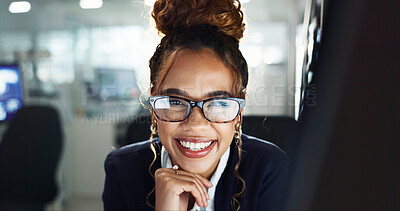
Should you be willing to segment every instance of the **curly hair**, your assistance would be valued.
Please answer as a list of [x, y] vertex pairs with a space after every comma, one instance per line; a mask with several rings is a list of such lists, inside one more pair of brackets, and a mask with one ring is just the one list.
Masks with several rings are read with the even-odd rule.
[[243, 36], [245, 24], [243, 22], [243, 13], [240, 8], [240, 4], [238, 1], [224, 0], [212, 1], [214, 0], [190, 0], [186, 1], [174, 0], [161, 0], [155, 2], [154, 8], [152, 14], [159, 32], [165, 35], [157, 47], [155, 52], [149, 62], [150, 70], [150, 94], [153, 95], [159, 92], [158, 88], [167, 74], [178, 52], [184, 49], [188, 49], [197, 50], [203, 48], [208, 48], [214, 51], [221, 59], [228, 69], [232, 70], [234, 74], [234, 89], [236, 96], [244, 98], [246, 88], [248, 81], [248, 68], [247, 63], [239, 49], [239, 41]]

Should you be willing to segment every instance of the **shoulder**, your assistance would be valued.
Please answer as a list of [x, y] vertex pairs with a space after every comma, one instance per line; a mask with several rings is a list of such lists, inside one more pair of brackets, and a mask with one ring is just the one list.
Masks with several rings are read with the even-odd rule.
[[[106, 175], [105, 180], [104, 190], [102, 195], [104, 203], [105, 210], [128, 210], [128, 207], [133, 207], [139, 210], [146, 210], [148, 209], [146, 201], [146, 197], [151, 191], [154, 186], [154, 180], [149, 174], [148, 170], [154, 158], [154, 155], [150, 147], [150, 140], [140, 142], [128, 145], [109, 153], [105, 161], [104, 166]], [[157, 139], [153, 141], [157, 152], [160, 145]], [[154, 173], [154, 169], [159, 167], [159, 162], [155, 162], [151, 169]]]
[[285, 152], [276, 145], [271, 142], [251, 136], [243, 134], [242, 138], [243, 162], [254, 162], [264, 166], [266, 165], [272, 168], [287, 160], [287, 156]]
[[262, 157], [268, 155], [280, 158], [284, 158], [286, 157], [286, 153], [276, 145], [274, 143], [270, 142], [269, 141], [254, 137], [249, 135], [243, 134], [242, 137], [243, 150], [245, 154], [250, 153], [254, 153], [259, 154], [257, 153], [262, 153]]
[[[109, 153], [105, 161], [105, 165], [126, 165], [124, 164], [133, 165], [138, 165], [142, 163], [146, 163], [147, 164], [146, 160], [152, 160], [153, 158], [153, 153], [150, 146], [151, 145], [149, 140], [131, 144], [120, 148]], [[152, 144], [156, 146], [155, 147], [156, 151], [159, 151], [160, 143], [158, 139], [154, 139]], [[141, 161], [142, 162], [137, 162], [137, 161]]]
[[281, 210], [285, 192], [287, 179], [287, 171], [288, 159], [286, 153], [283, 151], [276, 145], [268, 141], [246, 135], [242, 135], [243, 146], [242, 161], [240, 164], [240, 174], [246, 182], [246, 192], [247, 196], [241, 205], [247, 210]]

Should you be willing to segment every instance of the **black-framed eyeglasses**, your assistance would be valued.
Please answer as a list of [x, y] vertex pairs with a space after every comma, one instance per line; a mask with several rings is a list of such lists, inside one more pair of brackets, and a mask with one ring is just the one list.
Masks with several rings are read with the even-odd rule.
[[149, 102], [157, 118], [163, 121], [170, 122], [179, 122], [183, 121], [188, 118], [190, 114], [195, 106], [199, 107], [201, 109], [204, 116], [208, 121], [215, 123], [228, 123], [233, 121], [240, 113], [242, 109], [245, 105], [245, 100], [240, 98], [233, 98], [221, 97], [213, 98], [202, 101], [197, 102], [189, 100], [184, 98], [172, 96], [154, 96], [149, 98]]

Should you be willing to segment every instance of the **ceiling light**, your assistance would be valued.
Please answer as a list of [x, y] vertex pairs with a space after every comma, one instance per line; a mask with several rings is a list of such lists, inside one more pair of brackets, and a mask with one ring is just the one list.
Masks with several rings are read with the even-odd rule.
[[80, 0], [79, 4], [82, 9], [96, 9], [101, 8], [103, 4], [103, 0]]
[[9, 6], [9, 11], [12, 13], [26, 13], [30, 11], [31, 9], [31, 4], [29, 2], [25, 1], [18, 1], [16, 2], [12, 2]]

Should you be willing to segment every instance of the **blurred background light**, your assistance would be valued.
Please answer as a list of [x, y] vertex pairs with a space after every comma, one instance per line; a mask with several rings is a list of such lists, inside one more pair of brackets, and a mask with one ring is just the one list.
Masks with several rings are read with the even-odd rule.
[[82, 38], [77, 42], [77, 49], [81, 52], [82, 52], [86, 51], [89, 47], [89, 43], [88, 39]]
[[26, 13], [30, 11], [31, 9], [31, 4], [29, 2], [25, 1], [19, 1], [17, 2], [12, 2], [9, 6], [9, 12], [14, 13]]
[[102, 7], [103, 3], [103, 1], [101, 0], [80, 0], [79, 4], [82, 9], [97, 9]]
[[110, 43], [105, 43], [103, 46], [103, 51], [107, 54], [111, 54], [113, 53], [115, 48], [114, 44]]
[[146, 5], [150, 7], [152, 7], [154, 5], [155, 1], [156, 0], [145, 0], [145, 5]]
[[48, 69], [46, 68], [38, 68], [37, 72], [37, 76], [39, 80], [43, 81], [41, 82], [45, 82], [49, 81], [50, 77], [50, 74]]
[[0, 82], [0, 95], [6, 94], [4, 93], [7, 91], [7, 87], [6, 83], [5, 83], [1, 81]]
[[8, 111], [12, 111], [13, 112], [17, 110], [17, 109], [21, 107], [21, 102], [19, 100], [15, 99], [9, 99], [6, 103], [6, 108]]
[[249, 34], [249, 41], [252, 43], [263, 43], [264, 41], [264, 36], [266, 36], [261, 33], [254, 32], [254, 33]]
[[282, 50], [282, 48], [278, 46], [268, 46], [264, 51], [263, 57], [263, 61], [267, 64], [271, 65], [272, 64], [279, 64], [283, 63], [284, 57]]
[[262, 59], [262, 55], [261, 50], [259, 47], [255, 47], [251, 46], [252, 47], [243, 47], [242, 51], [245, 58], [249, 66], [249, 67], [254, 68], [258, 66], [261, 63]]

